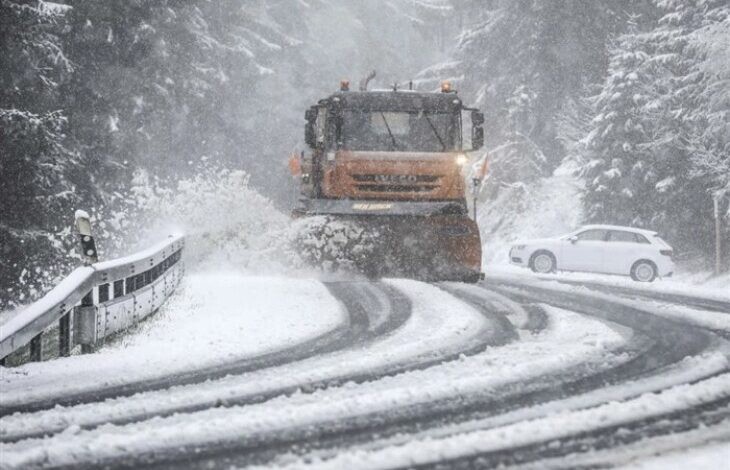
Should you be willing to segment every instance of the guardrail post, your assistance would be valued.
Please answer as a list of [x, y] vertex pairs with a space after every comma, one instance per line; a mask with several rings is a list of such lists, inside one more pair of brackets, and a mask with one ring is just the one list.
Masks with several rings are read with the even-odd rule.
[[719, 191], [713, 195], [713, 210], [715, 225], [715, 260], [714, 273], [719, 276], [723, 270], [723, 257], [722, 234], [722, 217], [720, 209], [721, 203], [725, 195], [723, 192]]
[[30, 361], [34, 362], [38, 362], [42, 360], [42, 333], [33, 337], [30, 342]]
[[71, 316], [68, 312], [59, 319], [59, 356], [69, 356], [72, 348], [71, 345], [72, 338], [71, 337]]
[[96, 348], [97, 336], [96, 307], [93, 304], [93, 291], [91, 291], [83, 297], [79, 306], [75, 307], [74, 312], [74, 325], [76, 330], [74, 336], [77, 344], [81, 344], [81, 352], [85, 354], [94, 352]]

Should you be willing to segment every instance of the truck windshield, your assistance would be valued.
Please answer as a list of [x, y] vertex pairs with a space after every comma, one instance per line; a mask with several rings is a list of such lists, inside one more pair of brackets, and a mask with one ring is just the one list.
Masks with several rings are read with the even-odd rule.
[[368, 111], [345, 109], [342, 130], [342, 140], [345, 149], [364, 151], [397, 151], [440, 152], [457, 150], [458, 140], [458, 115], [453, 113], [390, 111]]

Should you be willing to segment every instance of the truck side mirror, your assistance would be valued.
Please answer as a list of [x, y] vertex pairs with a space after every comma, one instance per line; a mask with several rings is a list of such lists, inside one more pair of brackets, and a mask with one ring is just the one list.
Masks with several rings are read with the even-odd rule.
[[484, 144], [484, 130], [482, 127], [474, 125], [472, 128], [472, 139], [471, 137], [472, 150], [478, 150], [482, 148]]
[[317, 116], [317, 107], [312, 107], [307, 109], [305, 113], [305, 118], [306, 122], [305, 127], [305, 141], [308, 146], [315, 149], [317, 143], [316, 141], [315, 124]]
[[473, 126], [478, 127], [482, 126], [485, 123], [484, 114], [478, 111], [472, 111], [471, 119], [472, 123]]

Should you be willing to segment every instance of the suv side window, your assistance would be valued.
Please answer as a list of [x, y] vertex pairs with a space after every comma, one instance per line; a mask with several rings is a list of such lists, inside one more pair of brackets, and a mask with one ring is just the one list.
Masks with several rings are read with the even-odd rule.
[[583, 241], [605, 241], [606, 239], [607, 231], [602, 229], [591, 229], [580, 233], [576, 235], [577, 239]]
[[614, 230], [609, 232], [608, 241], [613, 242], [621, 242], [636, 243], [640, 243], [637, 237], [638, 235], [632, 232], [620, 231], [616, 231]]

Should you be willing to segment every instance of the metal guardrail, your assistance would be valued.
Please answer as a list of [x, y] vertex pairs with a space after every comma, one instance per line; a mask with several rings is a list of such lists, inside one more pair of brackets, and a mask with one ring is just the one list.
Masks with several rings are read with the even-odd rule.
[[0, 326], [0, 360], [4, 364], [17, 364], [25, 362], [42, 360], [51, 345], [59, 356], [68, 356], [76, 345], [81, 345], [82, 352], [92, 352], [106, 337], [129, 328], [159, 308], [176, 288], [185, 272], [181, 258], [185, 236], [179, 235], [169, 237], [164, 241], [146, 250], [124, 258], [95, 263], [89, 266], [79, 267], [43, 297]]

